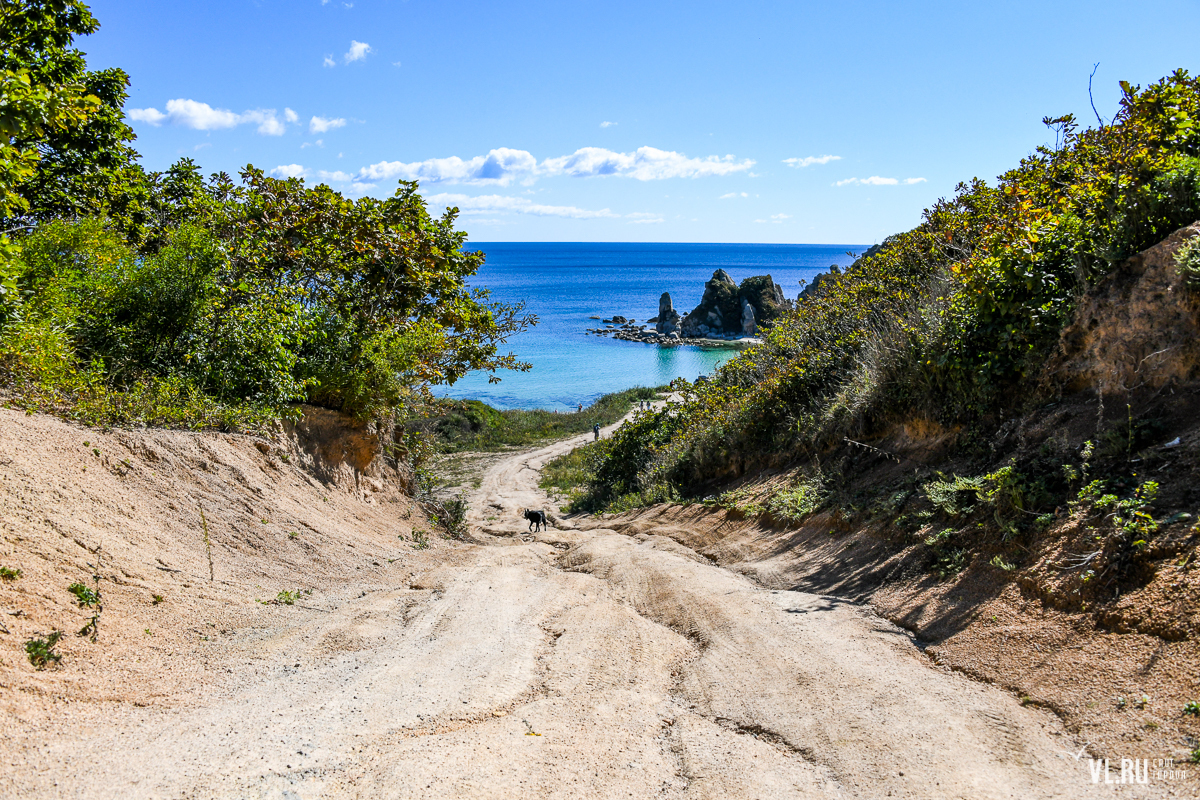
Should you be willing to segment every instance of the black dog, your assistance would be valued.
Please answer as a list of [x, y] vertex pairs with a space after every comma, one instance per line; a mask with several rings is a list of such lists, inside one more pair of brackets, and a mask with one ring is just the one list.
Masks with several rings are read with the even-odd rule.
[[543, 510], [522, 509], [523, 517], [530, 521], [529, 529], [536, 531], [539, 530], [538, 525], [542, 530], [546, 529], [546, 516]]

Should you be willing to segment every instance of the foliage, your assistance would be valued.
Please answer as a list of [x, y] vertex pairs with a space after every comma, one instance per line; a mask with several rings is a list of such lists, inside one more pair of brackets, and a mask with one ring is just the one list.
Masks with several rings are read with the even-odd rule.
[[1175, 264], [1187, 287], [1194, 291], [1200, 291], [1200, 237], [1193, 237], [1182, 244], [1175, 253]]
[[1001, 555], [995, 555], [991, 561], [991, 565], [1003, 571], [1009, 572], [1016, 569], [1016, 565], [1008, 561]]
[[80, 582], [75, 582], [68, 587], [68, 591], [76, 597], [77, 603], [80, 608], [97, 606], [100, 601], [100, 592], [91, 588]]
[[[974, 426], [1019, 407], [1029, 381], [1038, 373], [1081, 294], [1132, 255], [1200, 216], [1200, 82], [1181, 70], [1145, 88], [1122, 84], [1121, 108], [1111, 122], [1083, 130], [1071, 115], [1043, 120], [1056, 133], [1055, 145], [1042, 147], [990, 185], [978, 179], [959, 185], [954, 196], [934, 203], [918, 227], [889, 238], [842, 272], [826, 275], [821, 291], [805, 298], [764, 337], [764, 342], [723, 365], [707, 382], [679, 387], [685, 399], [677, 414], [619, 432], [593, 496], [618, 496], [635, 483], [641, 492], [655, 484], [685, 496], [700, 496], [712, 481], [758, 467], [813, 460], [846, 439], [867, 435], [898, 418], [924, 418], [950, 426]], [[1013, 473], [992, 478], [990, 502], [1002, 516], [1016, 518], [1031, 505], [1027, 492], [1039, 490]], [[971, 500], [970, 488], [947, 488], [946, 501]]]
[[603, 455], [611, 445], [611, 438], [586, 443], [546, 463], [540, 471], [539, 486], [548, 492], [553, 492], [565, 497], [568, 502], [561, 504], [567, 511], [575, 511], [574, 503], [585, 493], [588, 485], [595, 479], [595, 465], [603, 459]]
[[[487, 302], [482, 292], [465, 288], [465, 277], [478, 267], [481, 256], [461, 252], [462, 234], [452, 231], [453, 215], [431, 221], [410, 184], [389, 201], [344, 201], [325, 187], [307, 190], [297, 182], [276, 182], [250, 169], [246, 187], [225, 187], [233, 198], [209, 229], [185, 222], [169, 232], [157, 252], [141, 254], [99, 220], [46, 223], [24, 239], [14, 277], [23, 302], [8, 309], [0, 335], [0, 378], [23, 407], [60, 412], [89, 422], [171, 424], [192, 427], [258, 427], [295, 401], [309, 401], [361, 416], [386, 415], [410, 402], [421, 385], [452, 382], [470, 369], [526, 368], [511, 356], [497, 355], [497, 345], [533, 321], [517, 308]], [[303, 215], [314, 228], [283, 236], [284, 227], [303, 228], [291, 215]]]
[[20, 578], [24, 574], [20, 568], [12, 568], [5, 566], [0, 566], [0, 579], [7, 581], [12, 581]]
[[469, 508], [465, 490], [457, 496], [446, 500], [439, 500], [432, 496], [432, 492], [422, 492], [421, 502], [425, 509], [430, 523], [434, 525], [440, 525], [445, 531], [447, 536], [460, 539], [464, 538], [467, 532], [466, 518]]
[[43, 669], [50, 664], [61, 661], [62, 655], [54, 651], [63, 635], [62, 631], [54, 630], [49, 635], [31, 637], [25, 644], [24, 649], [31, 664], [38, 669]]
[[128, 77], [120, 68], [88, 72], [83, 53], [72, 45], [76, 36], [94, 33], [100, 25], [81, 0], [9, 0], [0, 7], [0, 37], [6, 44], [0, 55], [0, 131], [5, 137], [0, 160], [0, 218], [7, 220], [6, 228], [61, 216], [100, 215], [129, 220], [136, 209], [144, 176], [136, 162], [137, 154], [129, 145], [135, 136], [124, 120], [122, 107], [127, 96]]

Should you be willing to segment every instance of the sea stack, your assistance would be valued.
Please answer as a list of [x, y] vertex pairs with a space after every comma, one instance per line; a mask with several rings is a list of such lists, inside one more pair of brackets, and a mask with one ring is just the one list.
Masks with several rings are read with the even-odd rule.
[[784, 298], [782, 290], [770, 275], [749, 277], [740, 286], [723, 269], [718, 269], [707, 283], [700, 304], [679, 322], [680, 333], [685, 337], [716, 337], [725, 338], [754, 335], [762, 327], [769, 327], [792, 306]]
[[669, 292], [664, 292], [660, 297], [656, 328], [657, 332], [663, 334], [670, 334], [677, 331], [680, 315], [674, 310], [672, 300]]

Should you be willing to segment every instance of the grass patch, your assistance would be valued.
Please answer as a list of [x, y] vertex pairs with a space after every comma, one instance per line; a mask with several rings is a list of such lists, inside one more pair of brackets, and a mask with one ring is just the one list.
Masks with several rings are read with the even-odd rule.
[[542, 469], [539, 486], [546, 491], [566, 498], [567, 502], [564, 508], [569, 512], [573, 510], [573, 505], [583, 497], [589, 484], [594, 481], [598, 464], [607, 456], [607, 452], [611, 445], [611, 440], [601, 440], [585, 444], [547, 463]]

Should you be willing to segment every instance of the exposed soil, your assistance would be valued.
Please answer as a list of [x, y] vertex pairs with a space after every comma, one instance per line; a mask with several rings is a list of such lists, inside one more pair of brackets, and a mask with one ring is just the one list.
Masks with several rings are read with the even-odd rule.
[[[536, 484], [538, 466], [574, 444], [570, 441], [506, 457], [489, 467], [472, 498], [473, 544], [441, 539], [398, 487], [406, 477], [374, 465], [363, 473], [327, 463], [356, 448], [311, 443], [299, 435], [287, 449], [241, 437], [162, 432], [98, 433], [51, 419], [0, 411], [0, 506], [3, 510], [3, 563], [24, 573], [0, 587], [0, 618], [0, 795], [17, 797], [971, 797], [1084, 797], [1114, 788], [1093, 785], [1085, 744], [1047, 709], [938, 665], [908, 633], [857, 602], [851, 574], [837, 593], [811, 590], [784, 551], [790, 535], [733, 525], [725, 536], [691, 511], [658, 509], [618, 520], [552, 518], [550, 529], [531, 533], [515, 509], [547, 506]], [[24, 656], [24, 641], [52, 629], [64, 630], [60, 663], [38, 672]], [[79, 608], [66, 586], [77, 581], [100, 588], [103, 606], [96, 642], [75, 634], [95, 611]], [[1176, 778], [1118, 788], [1123, 796], [1194, 796], [1195, 785]], [[303, 590], [290, 605], [263, 605], [283, 590]], [[205, 511], [214, 568], [211, 581], [199, 508]], [[298, 466], [307, 452], [325, 483]]]

